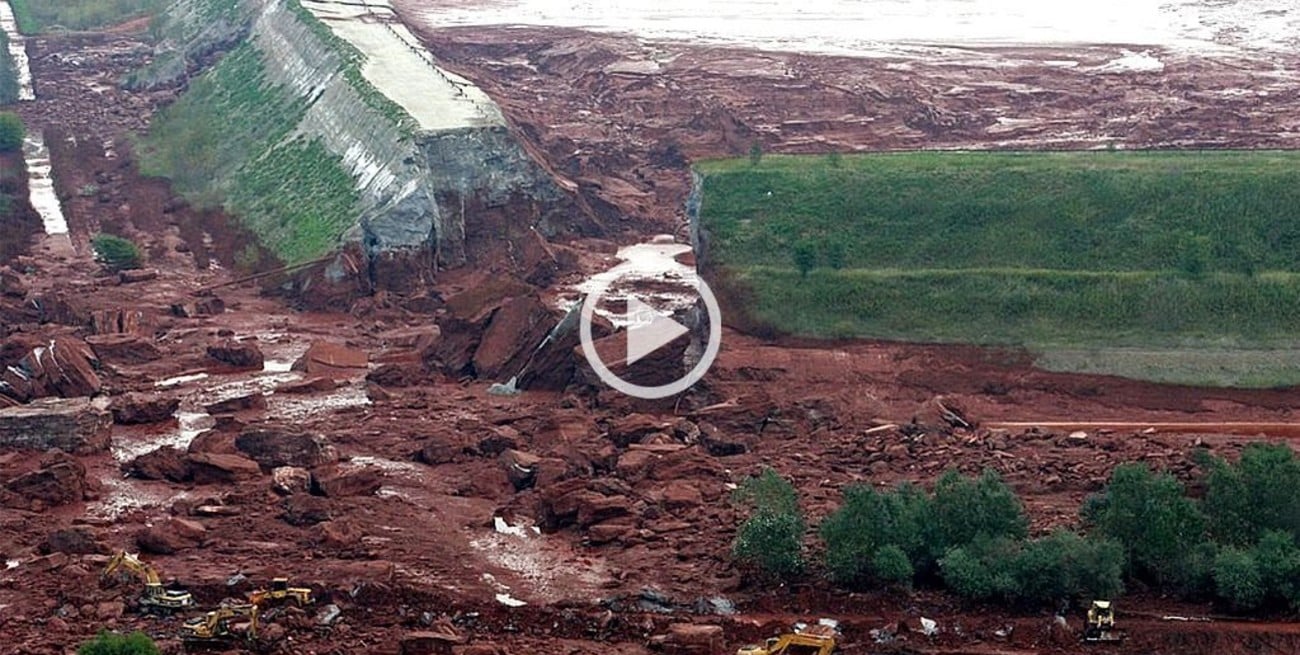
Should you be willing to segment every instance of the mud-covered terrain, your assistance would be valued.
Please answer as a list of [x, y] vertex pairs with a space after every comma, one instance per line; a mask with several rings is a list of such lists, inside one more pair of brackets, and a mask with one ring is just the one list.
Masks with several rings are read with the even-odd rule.
[[[968, 63], [836, 59], [646, 44], [573, 32], [474, 29], [425, 33], [429, 48], [500, 101], [509, 118], [598, 209], [627, 220], [609, 239], [544, 245], [545, 288], [499, 291], [537, 258], [444, 273], [435, 290], [416, 299], [366, 295], [339, 313], [299, 313], [274, 276], [253, 284], [228, 284], [245, 274], [234, 260], [247, 241], [218, 210], [200, 211], [173, 197], [162, 181], [141, 179], [132, 164], [129, 136], [172, 91], [138, 96], [112, 84], [149, 55], [139, 34], [40, 38], [31, 45], [39, 100], [21, 109], [29, 124], [46, 130], [75, 253], [24, 240], [0, 280], [0, 366], [36, 362], [40, 377], [5, 381], [47, 413], [0, 421], [23, 434], [75, 433], [80, 439], [0, 452], [0, 652], [65, 654], [100, 629], [140, 628], [177, 653], [179, 619], [137, 615], [138, 583], [101, 586], [99, 571], [117, 549], [136, 551], [208, 609], [284, 575], [317, 591], [317, 603], [264, 617], [258, 644], [225, 643], [218, 652], [559, 654], [724, 653], [804, 619], [839, 619], [846, 653], [1244, 653], [1300, 651], [1296, 624], [1206, 620], [1213, 611], [1135, 592], [1121, 600], [1120, 619], [1131, 638], [1121, 647], [1080, 646], [1078, 613], [1057, 629], [1051, 615], [961, 604], [942, 594], [840, 594], [819, 580], [775, 589], [748, 581], [730, 564], [730, 543], [741, 514], [728, 495], [742, 478], [770, 465], [794, 481], [815, 524], [850, 482], [930, 481], [945, 468], [997, 468], [1025, 499], [1036, 531], [1074, 522], [1077, 505], [1119, 462], [1143, 460], [1190, 478], [1193, 445], [1230, 456], [1251, 439], [1293, 439], [1295, 390], [1241, 391], [1180, 388], [1034, 370], [1021, 353], [923, 345], [767, 341], [728, 330], [717, 365], [694, 391], [666, 402], [640, 403], [572, 377], [558, 389], [499, 396], [464, 370], [508, 369], [541, 306], [607, 266], [614, 247], [679, 227], [692, 157], [744, 153], [756, 139], [769, 151], [930, 147], [1294, 146], [1296, 88], [1285, 72], [1167, 58], [1164, 73], [1105, 73], [1117, 48], [973, 52]], [[148, 254], [146, 273], [111, 276], [90, 258], [89, 237], [106, 226], [140, 242]], [[958, 408], [974, 427], [954, 427], [942, 408]], [[915, 632], [921, 616], [938, 621], [938, 635]], [[870, 631], [883, 628], [896, 638], [878, 645]], [[1045, 421], [1111, 425], [1031, 427]]]

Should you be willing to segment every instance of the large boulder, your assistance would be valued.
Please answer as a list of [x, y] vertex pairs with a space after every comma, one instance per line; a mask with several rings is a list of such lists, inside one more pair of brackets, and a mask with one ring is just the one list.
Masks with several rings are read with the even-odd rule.
[[569, 526], [584, 528], [612, 519], [629, 516], [633, 514], [633, 501], [622, 494], [607, 495], [599, 491], [587, 488], [587, 482], [580, 480], [570, 480], [546, 489], [539, 507], [539, 524], [544, 529], [553, 531]]
[[313, 468], [338, 461], [338, 452], [323, 435], [299, 431], [287, 426], [271, 424], [262, 424], [245, 428], [235, 440], [235, 448], [268, 469], [286, 466], [305, 468]]
[[194, 481], [199, 484], [227, 484], [250, 480], [260, 477], [261, 469], [257, 462], [242, 456], [216, 453], [197, 453], [189, 456]]
[[368, 369], [369, 359], [367, 353], [335, 342], [325, 341], [315, 341], [302, 356], [292, 366], [293, 370], [305, 372], [308, 376], [338, 379], [355, 378], [364, 376]]
[[179, 551], [200, 546], [206, 536], [206, 527], [195, 521], [172, 517], [161, 523], [147, 527], [137, 532], [135, 536], [136, 543], [143, 552], [164, 555], [174, 554]]
[[293, 494], [283, 500], [281, 518], [291, 525], [303, 527], [313, 525], [331, 520], [333, 514], [331, 502], [325, 498], [304, 494]]
[[108, 364], [127, 365], [137, 365], [157, 360], [162, 357], [162, 353], [153, 342], [133, 334], [103, 334], [90, 336], [85, 339], [99, 360]]
[[101, 382], [96, 372], [99, 363], [89, 345], [78, 339], [67, 337], [59, 337], [35, 347], [15, 365], [6, 369], [2, 377], [8, 395], [20, 400], [53, 396], [68, 398], [93, 395], [101, 389]]
[[119, 424], [142, 424], [162, 422], [172, 418], [180, 403], [179, 398], [153, 393], [132, 393], [115, 398], [112, 404], [112, 413], [114, 421]]
[[383, 476], [377, 469], [369, 468], [344, 469], [337, 467], [329, 467], [322, 470], [313, 471], [313, 490], [323, 496], [335, 498], [353, 496], [374, 495], [383, 485]]
[[85, 527], [74, 527], [76, 528], [54, 530], [48, 534], [38, 547], [39, 553], [46, 555], [57, 552], [69, 554], [82, 555], [103, 554], [108, 552], [109, 548], [103, 543], [99, 541], [95, 534]]
[[473, 366], [478, 377], [482, 379], [504, 380], [520, 371], [532, 353], [558, 321], [546, 305], [534, 293], [526, 296], [508, 299], [494, 312], [473, 356]]
[[667, 633], [661, 640], [664, 652], [673, 655], [713, 655], [723, 652], [723, 647], [725, 643], [723, 627], [716, 625], [686, 624], [679, 623], [670, 625]]
[[6, 506], [21, 508], [33, 508], [56, 506], [80, 501], [84, 498], [86, 489], [85, 479], [86, 475], [85, 468], [77, 461], [60, 453], [58, 455], [47, 457], [37, 469], [18, 476], [5, 484], [5, 489], [8, 493], [2, 496]]
[[229, 414], [254, 411], [263, 411], [267, 409], [267, 402], [264, 394], [259, 391], [223, 399], [204, 406], [205, 411], [212, 415]]
[[430, 465], [437, 465], [450, 463], [463, 459], [471, 447], [469, 439], [459, 431], [449, 429], [431, 436], [425, 440], [417, 454], [418, 460]]
[[254, 340], [240, 340], [228, 338], [208, 346], [206, 351], [209, 358], [235, 369], [244, 370], [261, 370], [264, 365], [264, 356]]
[[80, 454], [106, 451], [110, 445], [112, 420], [105, 401], [79, 398], [69, 399], [44, 398], [25, 405], [0, 409], [0, 449], [50, 450], [55, 449]]
[[166, 480], [174, 482], [184, 482], [192, 479], [193, 473], [190, 462], [186, 457], [186, 453], [172, 446], [163, 446], [137, 457], [123, 467], [130, 476], [150, 480]]

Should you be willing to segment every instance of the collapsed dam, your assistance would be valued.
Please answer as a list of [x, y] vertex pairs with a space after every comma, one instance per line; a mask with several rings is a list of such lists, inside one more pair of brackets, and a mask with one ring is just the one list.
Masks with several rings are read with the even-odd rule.
[[440, 67], [386, 4], [324, 0], [182, 0], [170, 8], [157, 27], [162, 39], [153, 63], [127, 81], [134, 87], [188, 86], [157, 118], [138, 149], [144, 171], [172, 179], [175, 189], [197, 204], [219, 205], [240, 218], [260, 243], [287, 265], [311, 261], [338, 252], [361, 253], [361, 257], [336, 258], [325, 270], [325, 279], [340, 279], [353, 272], [371, 287], [404, 293], [423, 286], [439, 268], [471, 263], [500, 251], [500, 244], [535, 230], [545, 236], [583, 230], [591, 223], [576, 206], [570, 183], [547, 172], [515, 135], [497, 105], [470, 81]]

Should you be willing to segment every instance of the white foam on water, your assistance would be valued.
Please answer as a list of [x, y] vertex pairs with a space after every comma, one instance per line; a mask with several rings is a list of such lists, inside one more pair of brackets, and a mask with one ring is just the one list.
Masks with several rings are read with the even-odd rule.
[[49, 152], [41, 132], [28, 133], [24, 140], [23, 151], [29, 178], [29, 190], [30, 202], [40, 216], [46, 233], [52, 235], [67, 234], [69, 229], [53, 185], [52, 168]]

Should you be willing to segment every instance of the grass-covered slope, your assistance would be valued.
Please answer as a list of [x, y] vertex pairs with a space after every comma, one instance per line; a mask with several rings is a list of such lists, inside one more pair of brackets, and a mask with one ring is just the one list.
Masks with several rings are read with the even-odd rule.
[[250, 227], [263, 243], [287, 263], [302, 262], [330, 251], [355, 220], [357, 197], [351, 177], [318, 142], [289, 136], [306, 111], [305, 102], [290, 90], [267, 81], [260, 52], [247, 42], [223, 57], [217, 65], [193, 81], [187, 93], [160, 113], [139, 148], [143, 170], [148, 174], [170, 177], [177, 190], [199, 204], [225, 207]]
[[[1269, 152], [1159, 153], [1077, 152], [1073, 153], [914, 153], [829, 157], [775, 157], [705, 162], [697, 166], [704, 179], [699, 223], [708, 236], [708, 260], [726, 271], [725, 281], [741, 290], [748, 318], [784, 332], [824, 337], [866, 337], [1027, 345], [1046, 349], [1126, 347], [1178, 351], [1194, 347], [1287, 349], [1281, 377], [1243, 370], [1253, 385], [1300, 381], [1300, 364], [1295, 358], [1300, 312], [1300, 154]], [[1223, 382], [1225, 377], [1175, 373], [1161, 379]], [[1165, 361], [1154, 368], [1178, 367]]]
[[81, 30], [100, 27], [157, 11], [166, 6], [167, 0], [10, 0], [19, 29], [23, 34], [34, 34], [54, 26], [75, 30]]

